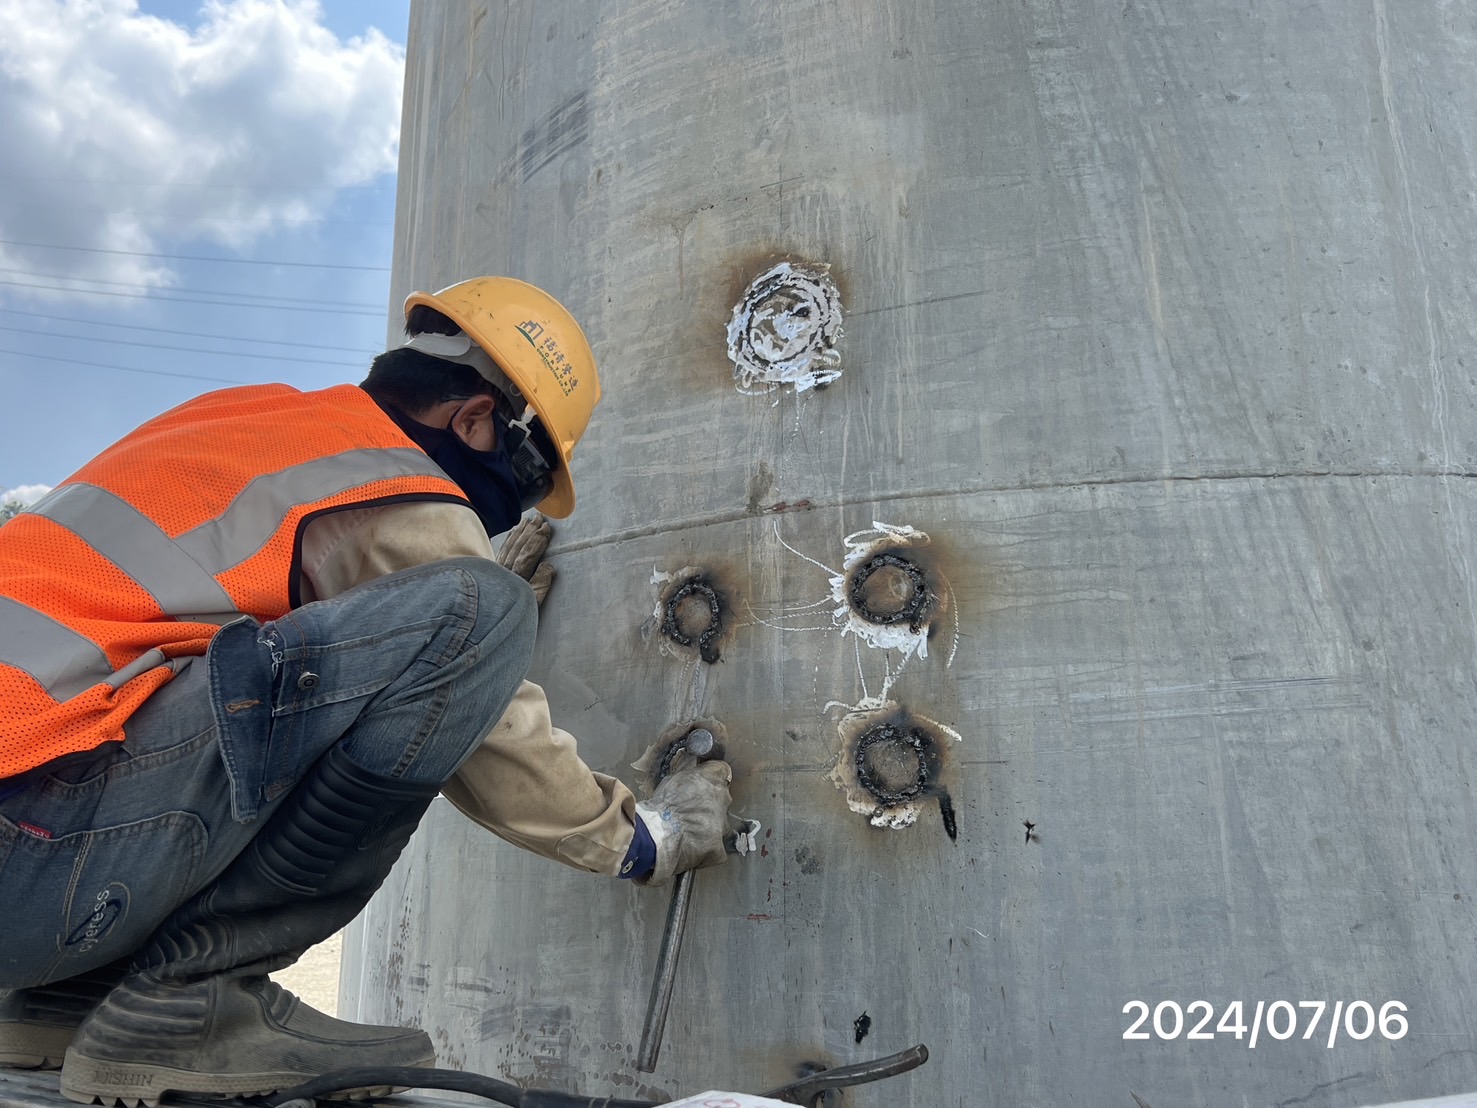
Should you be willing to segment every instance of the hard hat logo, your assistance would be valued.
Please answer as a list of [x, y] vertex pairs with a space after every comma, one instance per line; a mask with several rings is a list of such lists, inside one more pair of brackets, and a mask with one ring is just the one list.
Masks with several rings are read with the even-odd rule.
[[408, 320], [413, 309], [424, 305], [447, 317], [485, 353], [531, 407], [558, 454], [552, 489], [539, 508], [550, 516], [561, 518], [571, 514], [576, 500], [569, 465], [573, 450], [584, 432], [601, 393], [593, 352], [580, 326], [559, 301], [533, 285], [508, 277], [482, 277], [464, 281], [434, 293], [418, 292], [407, 298], [405, 309]]
[[543, 336], [544, 327], [537, 322], [531, 320], [519, 324], [516, 329], [534, 348], [565, 396], [570, 396], [580, 383], [575, 375], [573, 365], [559, 348], [557, 339]]

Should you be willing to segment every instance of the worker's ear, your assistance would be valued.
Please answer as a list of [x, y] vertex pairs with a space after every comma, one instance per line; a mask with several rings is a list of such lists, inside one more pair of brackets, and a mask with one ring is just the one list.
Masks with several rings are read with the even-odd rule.
[[493, 448], [495, 435], [490, 418], [495, 406], [495, 400], [491, 395], [483, 394], [466, 401], [456, 412], [451, 423], [451, 429], [465, 443], [477, 450], [487, 450]]

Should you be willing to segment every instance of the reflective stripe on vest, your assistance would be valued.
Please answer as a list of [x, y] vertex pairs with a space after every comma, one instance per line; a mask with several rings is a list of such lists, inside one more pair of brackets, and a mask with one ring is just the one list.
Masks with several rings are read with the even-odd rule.
[[163, 611], [179, 619], [235, 617], [235, 603], [214, 578], [256, 554], [281, 521], [284, 505], [312, 503], [361, 485], [367, 467], [377, 468], [381, 477], [412, 476], [443, 477], [442, 471], [418, 448], [354, 451], [322, 459], [253, 480], [222, 515], [171, 539], [153, 522], [107, 490], [84, 484], [63, 485], [25, 510], [67, 527], [152, 594]]
[[[174, 674], [169, 658], [203, 654], [218, 627], [246, 613], [261, 621], [278, 618], [293, 606], [298, 545], [304, 524], [318, 513], [410, 499], [467, 501], [455, 484], [358, 389], [350, 386], [304, 394], [283, 386], [257, 386], [206, 395], [156, 419], [125, 438], [0, 530], [0, 779], [63, 755], [122, 738], [125, 719]], [[256, 437], [242, 432], [256, 414], [277, 431]]]
[[182, 620], [204, 615], [231, 618], [238, 614], [234, 603], [212, 574], [230, 567], [211, 567], [194, 556], [195, 552], [169, 539], [155, 523], [109, 491], [87, 484], [69, 484], [55, 490], [28, 509], [31, 513], [48, 518], [68, 529], [118, 567], [154, 597], [161, 611]]
[[114, 671], [106, 656], [96, 644], [36, 610], [4, 597], [0, 597], [0, 664], [12, 666], [27, 673], [57, 700], [66, 700], [99, 683], [107, 681]]
[[257, 478], [240, 493], [223, 515], [186, 531], [175, 540], [179, 547], [212, 573], [222, 573], [254, 556], [280, 522], [282, 504], [304, 504], [323, 500], [362, 484], [367, 469], [382, 478], [403, 477], [431, 477], [450, 485], [442, 470], [418, 447], [352, 451], [304, 463], [287, 470]]

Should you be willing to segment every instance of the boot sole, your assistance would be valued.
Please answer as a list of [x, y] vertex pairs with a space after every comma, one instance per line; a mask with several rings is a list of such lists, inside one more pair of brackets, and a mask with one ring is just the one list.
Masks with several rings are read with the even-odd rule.
[[0, 1052], [0, 1068], [39, 1070], [57, 1070], [61, 1068], [63, 1060], [63, 1055], [54, 1056], [43, 1054], [27, 1054], [12, 1052]]
[[0, 1026], [4, 1044], [0, 1051], [0, 1067], [23, 1069], [59, 1069], [62, 1065], [65, 1052], [74, 1036], [75, 1028], [21, 1023]]
[[[67, 1099], [84, 1104], [122, 1105], [132, 1108], [142, 1105], [153, 1108], [166, 1093], [239, 1097], [262, 1096], [298, 1085], [319, 1075], [289, 1072], [207, 1073], [148, 1065], [99, 1061], [77, 1057], [74, 1053], [67, 1060], [60, 1082], [60, 1090]], [[403, 1089], [388, 1084], [347, 1090], [320, 1099], [357, 1100], [388, 1095]], [[408, 1064], [417, 1067], [435, 1066], [435, 1057], [433, 1053]]]

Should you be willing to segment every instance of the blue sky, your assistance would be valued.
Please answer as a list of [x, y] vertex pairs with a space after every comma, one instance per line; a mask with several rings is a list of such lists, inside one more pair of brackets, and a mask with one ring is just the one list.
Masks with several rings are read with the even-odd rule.
[[209, 389], [272, 380], [310, 389], [361, 379], [369, 359], [386, 344], [400, 94], [409, 0], [6, 0], [0, 12], [0, 490], [57, 483], [105, 446], [156, 413]]

